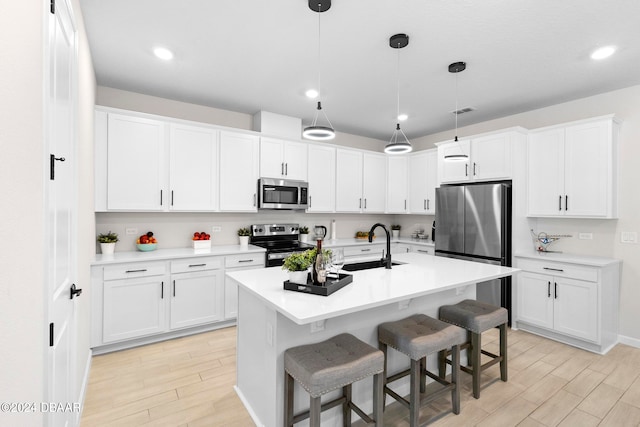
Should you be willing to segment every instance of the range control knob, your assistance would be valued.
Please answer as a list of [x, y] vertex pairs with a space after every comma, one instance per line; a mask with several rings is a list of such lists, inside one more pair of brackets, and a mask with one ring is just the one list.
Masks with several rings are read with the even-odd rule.
[[263, 230], [264, 229], [260, 228], [259, 227], [258, 232], [263, 232]]

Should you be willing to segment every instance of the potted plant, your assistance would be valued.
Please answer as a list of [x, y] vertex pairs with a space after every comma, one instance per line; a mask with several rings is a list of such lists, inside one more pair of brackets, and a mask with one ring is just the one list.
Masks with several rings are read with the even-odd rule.
[[106, 255], [109, 254], [113, 254], [115, 249], [115, 245], [118, 240], [118, 233], [113, 233], [110, 231], [106, 233], [99, 234], [97, 240], [100, 244], [101, 249], [101, 253]]
[[392, 223], [391, 227], [392, 235], [393, 239], [398, 239], [399, 237], [400, 232], [401, 228], [401, 225], [397, 224], [393, 225]]
[[291, 283], [306, 284], [308, 277], [309, 269], [315, 259], [315, 249], [311, 250], [308, 250], [304, 252], [295, 252], [284, 259], [282, 269], [288, 272], [289, 276], [289, 280]]
[[308, 240], [309, 231], [308, 227], [304, 226], [303, 226], [299, 228], [299, 240], [302, 242], [307, 242]]
[[237, 232], [239, 239], [240, 245], [244, 247], [248, 246], [249, 237], [251, 233], [249, 229], [250, 228], [239, 228]]

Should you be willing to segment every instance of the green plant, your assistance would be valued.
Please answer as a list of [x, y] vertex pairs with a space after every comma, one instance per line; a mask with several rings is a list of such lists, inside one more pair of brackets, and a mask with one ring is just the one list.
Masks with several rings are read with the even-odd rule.
[[118, 242], [118, 235], [117, 233], [113, 233], [110, 231], [107, 233], [103, 233], [98, 235], [97, 241], [101, 243], [114, 243]]
[[312, 250], [308, 250], [304, 252], [295, 252], [290, 255], [283, 260], [283, 264], [282, 269], [290, 272], [297, 271], [304, 271], [308, 269], [312, 264], [315, 258], [315, 249], [313, 249], [313, 256], [311, 253]]
[[401, 230], [401, 225], [397, 224], [393, 225], [391, 225], [391, 230]]
[[302, 234], [309, 234], [309, 230], [308, 227], [304, 226], [303, 226], [299, 228], [299, 233]]
[[239, 228], [237, 232], [238, 236], [250, 236], [250, 230], [247, 228]]

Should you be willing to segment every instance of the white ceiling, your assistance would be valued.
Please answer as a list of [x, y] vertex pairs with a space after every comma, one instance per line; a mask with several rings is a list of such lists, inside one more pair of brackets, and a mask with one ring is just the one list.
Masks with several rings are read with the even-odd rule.
[[[398, 60], [400, 72], [400, 110], [410, 116], [401, 126], [410, 139], [453, 128], [455, 103], [455, 75], [446, 71], [450, 62], [467, 61], [467, 70], [458, 75], [458, 107], [472, 106], [478, 110], [458, 116], [462, 126], [633, 85], [640, 84], [640, 0], [333, 0], [331, 10], [321, 14], [321, 104], [336, 130], [388, 141], [395, 127]], [[308, 125], [315, 114], [315, 101], [305, 97], [304, 92], [317, 84], [318, 44], [318, 14], [309, 9], [305, 0], [80, 0], [99, 85], [250, 114], [263, 110], [300, 118]], [[615, 55], [598, 63], [588, 57], [594, 48], [612, 44], [619, 47]], [[409, 47], [399, 50], [389, 48], [389, 36], [403, 32], [410, 36]], [[156, 46], [165, 46], [175, 52], [175, 59], [168, 63], [155, 58], [151, 50]]]

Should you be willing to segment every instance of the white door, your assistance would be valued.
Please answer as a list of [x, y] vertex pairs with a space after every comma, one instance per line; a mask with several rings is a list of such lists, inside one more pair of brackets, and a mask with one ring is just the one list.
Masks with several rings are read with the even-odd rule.
[[502, 133], [473, 139], [471, 145], [472, 163], [470, 172], [474, 180], [494, 180], [511, 178], [511, 142], [509, 133]]
[[178, 274], [172, 276], [171, 285], [171, 297], [170, 328], [173, 329], [215, 322], [224, 319], [224, 271], [218, 270]]
[[386, 208], [387, 174], [387, 160], [385, 155], [379, 154], [372, 154], [366, 153], [363, 155], [362, 172], [362, 211], [369, 213], [384, 213]]
[[549, 329], [553, 329], [553, 312], [554, 308], [553, 304], [554, 286], [553, 277], [529, 272], [521, 272], [517, 278], [517, 310], [518, 320]]
[[388, 177], [387, 184], [386, 213], [406, 213], [408, 210], [408, 158], [404, 156], [400, 157], [387, 157]]
[[308, 169], [309, 197], [308, 212], [333, 212], [335, 209], [336, 157], [336, 149], [330, 146], [316, 145], [309, 145], [308, 150]]
[[408, 183], [409, 187], [409, 212], [413, 214], [424, 214], [427, 210], [427, 176], [428, 172], [427, 161], [427, 153], [419, 153], [409, 157], [409, 179]]
[[257, 212], [257, 185], [259, 166], [259, 140], [256, 136], [232, 132], [223, 131], [220, 135], [220, 211], [226, 211]]
[[361, 212], [362, 208], [362, 186], [363, 180], [362, 173], [363, 169], [362, 162], [362, 153], [354, 150], [336, 149], [336, 212]]
[[435, 198], [436, 187], [438, 186], [437, 177], [437, 150], [430, 150], [427, 154], [427, 178], [426, 197], [427, 195], [426, 204], [426, 213], [431, 214], [435, 214], [436, 204], [436, 196]]
[[[75, 319], [75, 299], [70, 299], [71, 291], [76, 275], [76, 256], [75, 249], [77, 216], [75, 183], [76, 165], [75, 123], [76, 119], [75, 103], [76, 59], [76, 30], [67, 1], [57, 0], [54, 14], [49, 15], [49, 60], [50, 84], [47, 101], [48, 115], [48, 147], [51, 154], [49, 184], [47, 188], [47, 219], [46, 230], [48, 242], [47, 295], [48, 303], [49, 345], [46, 357], [47, 363], [45, 396], [43, 401], [62, 403], [77, 401], [75, 385], [76, 324]], [[50, 412], [46, 417], [46, 425], [58, 427], [73, 424], [72, 412]]]
[[593, 341], [598, 341], [598, 287], [597, 283], [565, 278], [556, 277], [554, 283], [554, 328], [558, 331], [576, 337]]
[[563, 215], [564, 177], [564, 129], [553, 129], [545, 131], [530, 133], [528, 140], [528, 216], [556, 216]]

